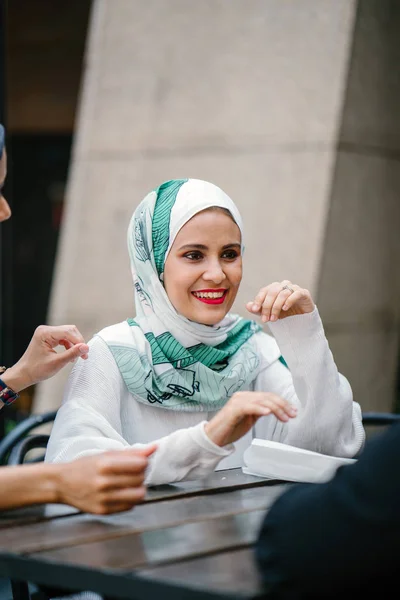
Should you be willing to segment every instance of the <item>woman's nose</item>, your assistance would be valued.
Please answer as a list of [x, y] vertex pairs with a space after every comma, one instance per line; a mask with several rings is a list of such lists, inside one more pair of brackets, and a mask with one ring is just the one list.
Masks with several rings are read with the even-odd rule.
[[220, 263], [216, 261], [211, 264], [209, 264], [207, 269], [203, 275], [203, 279], [207, 281], [212, 281], [217, 284], [220, 284], [226, 277], [224, 272]]

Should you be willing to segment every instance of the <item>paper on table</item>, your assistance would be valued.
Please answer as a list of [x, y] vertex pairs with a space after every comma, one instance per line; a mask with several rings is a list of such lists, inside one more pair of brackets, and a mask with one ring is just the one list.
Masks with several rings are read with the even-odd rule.
[[245, 474], [291, 482], [310, 482], [314, 483], [327, 481], [332, 478], [338, 467], [342, 465], [355, 463], [357, 459], [334, 457], [276, 442], [255, 438], [244, 453], [244, 460], [245, 466], [241, 468]]

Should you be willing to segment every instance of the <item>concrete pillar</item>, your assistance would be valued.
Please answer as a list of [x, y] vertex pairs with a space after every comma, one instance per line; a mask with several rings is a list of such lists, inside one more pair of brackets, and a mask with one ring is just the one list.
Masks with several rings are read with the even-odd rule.
[[396, 382], [399, 364], [400, 280], [400, 170], [399, 166], [400, 138], [400, 79], [399, 75], [400, 53], [400, 4], [389, 0], [359, 0], [355, 21], [352, 49], [331, 188], [328, 215], [321, 267], [318, 282], [318, 303], [325, 325], [326, 332], [339, 367], [349, 378], [356, 398], [365, 410], [393, 410], [395, 404]]

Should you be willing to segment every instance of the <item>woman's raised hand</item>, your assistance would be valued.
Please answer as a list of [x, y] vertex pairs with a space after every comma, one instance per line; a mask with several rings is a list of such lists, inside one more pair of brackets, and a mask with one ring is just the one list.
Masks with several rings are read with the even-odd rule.
[[260, 417], [273, 414], [281, 421], [286, 422], [291, 418], [295, 417], [297, 413], [297, 409], [284, 399], [275, 394], [267, 392], [254, 392], [249, 391], [235, 393], [226, 404], [205, 426], [205, 432], [210, 439], [216, 444], [221, 447], [234, 442], [239, 439], [249, 431]]
[[292, 283], [288, 279], [281, 282], [275, 282], [265, 287], [261, 288], [254, 300], [247, 303], [246, 307], [248, 311], [261, 317], [262, 322], [275, 321], [291, 316], [304, 314], [312, 312], [315, 307], [313, 300], [309, 291], [297, 285]]

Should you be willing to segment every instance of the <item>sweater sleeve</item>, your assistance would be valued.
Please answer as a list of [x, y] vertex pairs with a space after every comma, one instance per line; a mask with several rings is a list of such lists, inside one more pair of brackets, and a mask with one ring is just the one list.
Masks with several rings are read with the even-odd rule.
[[[383, 584], [389, 585], [388, 580], [398, 580], [398, 558], [400, 551], [400, 513], [399, 508], [400, 486], [400, 425], [394, 425], [382, 434], [378, 434], [368, 441], [357, 462], [353, 465], [339, 467], [335, 475], [329, 482], [321, 484], [296, 484], [278, 498], [265, 517], [256, 546], [256, 556], [262, 577], [267, 584], [280, 590], [287, 588], [288, 597], [336, 598], [381, 597]], [[379, 593], [372, 593], [374, 583], [378, 589]], [[293, 597], [290, 590], [297, 592]]]
[[[45, 462], [65, 462], [104, 451], [111, 450], [121, 450], [133, 447], [140, 449], [147, 445], [138, 443], [130, 445], [124, 437], [121, 419], [121, 404], [127, 392], [114, 359], [105, 342], [99, 337], [95, 336], [89, 343], [90, 349], [88, 361], [78, 361], [72, 370], [67, 382], [62, 403], [55, 420], [46, 452]], [[219, 447], [212, 442], [204, 432], [204, 421], [192, 427], [179, 429], [164, 437], [152, 440], [157, 444], [157, 449], [151, 458], [146, 480], [146, 485], [157, 485], [187, 479], [196, 479], [203, 478], [210, 474], [222, 459], [233, 451], [233, 446]], [[151, 432], [149, 432], [149, 444], [151, 439]]]
[[203, 429], [207, 421], [203, 421], [194, 427], [178, 430], [167, 436], [157, 441], [158, 447], [154, 456], [151, 460], [145, 483], [149, 485], [157, 485], [185, 480], [203, 479], [212, 473], [221, 460], [233, 452], [235, 446], [229, 445], [220, 448], [210, 440]]
[[335, 456], [346, 457], [354, 457], [362, 449], [365, 439], [365, 433], [362, 423], [361, 406], [353, 400], [352, 391], [348, 380], [338, 371], [328, 344], [317, 308], [312, 313], [285, 318], [269, 325], [288, 368], [279, 361], [275, 361], [259, 373], [255, 385], [255, 390], [273, 392], [285, 398], [298, 408], [298, 415], [285, 424], [272, 417], [268, 417], [260, 420], [256, 425], [256, 436]]

